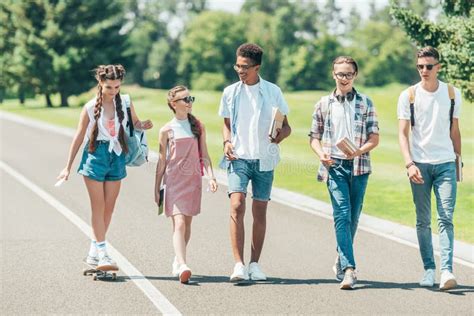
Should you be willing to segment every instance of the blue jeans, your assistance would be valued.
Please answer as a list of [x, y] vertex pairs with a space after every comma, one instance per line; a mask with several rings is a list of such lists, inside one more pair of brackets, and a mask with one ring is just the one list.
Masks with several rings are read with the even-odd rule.
[[435, 269], [435, 263], [432, 244], [431, 223], [431, 190], [435, 192], [438, 215], [438, 224], [441, 259], [441, 270], [447, 270], [452, 272], [454, 234], [453, 219], [453, 215], [455, 206], [457, 186], [456, 179], [456, 168], [454, 162], [449, 162], [440, 164], [415, 163], [420, 170], [424, 183], [420, 184], [411, 183], [412, 192], [416, 210], [416, 228], [420, 251], [425, 270], [428, 269]]
[[269, 201], [270, 199], [271, 192], [274, 174], [274, 171], [259, 171], [260, 161], [258, 160], [238, 159], [236, 160], [228, 161], [227, 173], [228, 179], [228, 195], [230, 196], [232, 193], [239, 192], [246, 194], [248, 185], [250, 180], [252, 181], [252, 199], [260, 201]]
[[353, 248], [353, 243], [356, 232], [361, 211], [369, 174], [353, 176], [353, 161], [332, 158], [335, 162], [329, 169], [329, 176], [327, 185], [333, 208], [333, 214], [337, 245], [337, 251], [339, 255], [342, 270], [350, 267], [356, 269]]

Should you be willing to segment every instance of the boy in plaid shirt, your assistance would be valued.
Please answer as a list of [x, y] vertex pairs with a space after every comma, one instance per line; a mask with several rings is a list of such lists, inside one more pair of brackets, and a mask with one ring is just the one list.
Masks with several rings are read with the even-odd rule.
[[[333, 77], [337, 86], [332, 94], [325, 96], [316, 104], [310, 134], [310, 145], [319, 158], [321, 163], [318, 173], [318, 181], [326, 181], [332, 204], [338, 255], [333, 269], [337, 280], [341, 281], [341, 289], [352, 289], [357, 281], [355, 270], [356, 266], [353, 251], [353, 243], [362, 206], [368, 179], [371, 169], [369, 152], [379, 144], [379, 129], [374, 105], [370, 99], [353, 88], [353, 84], [358, 72], [358, 66], [353, 58], [346, 56], [340, 56], [333, 61]], [[356, 150], [350, 154], [341, 150], [337, 145], [342, 139], [354, 144]]]

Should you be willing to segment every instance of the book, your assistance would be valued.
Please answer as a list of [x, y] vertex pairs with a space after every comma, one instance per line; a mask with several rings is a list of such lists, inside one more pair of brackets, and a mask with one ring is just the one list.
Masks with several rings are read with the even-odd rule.
[[278, 129], [281, 129], [283, 125], [284, 117], [284, 115], [280, 112], [278, 108], [273, 108], [272, 113], [272, 120], [269, 131], [269, 136], [273, 139], [277, 136], [278, 132]]
[[164, 206], [165, 186], [162, 186], [159, 193], [160, 201], [159, 199], [158, 215], [159, 215], [163, 214], [164, 210]]
[[345, 154], [349, 156], [353, 154], [357, 151], [357, 147], [356, 146], [351, 140], [346, 137], [344, 137], [337, 142], [336, 146]]
[[462, 182], [463, 178], [463, 174], [462, 171], [463, 165], [462, 158], [460, 155], [456, 154], [456, 161], [455, 159], [456, 167], [456, 181], [458, 182]]

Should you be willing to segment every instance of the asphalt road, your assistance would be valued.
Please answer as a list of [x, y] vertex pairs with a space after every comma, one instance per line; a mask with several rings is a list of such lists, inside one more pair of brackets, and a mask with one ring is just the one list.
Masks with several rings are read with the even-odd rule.
[[[474, 311], [474, 270], [455, 263], [454, 270], [460, 286], [449, 293], [419, 287], [418, 282], [423, 272], [418, 250], [363, 231], [358, 233], [355, 245], [359, 281], [354, 291], [341, 291], [331, 269], [335, 256], [335, 239], [332, 221], [273, 202], [269, 205], [267, 235], [260, 264], [270, 278], [265, 282], [250, 282], [239, 286], [227, 282], [233, 267], [228, 225], [229, 203], [223, 185], [216, 194], [203, 192], [202, 214], [195, 218], [188, 253], [188, 264], [193, 271], [192, 284], [183, 285], [170, 275], [173, 256], [170, 219], [157, 215], [153, 198], [154, 164], [128, 169], [129, 175], [123, 183], [108, 238], [128, 266], [119, 273], [118, 281], [95, 281], [82, 275], [82, 260], [88, 251], [89, 239], [77, 223], [89, 223], [90, 211], [88, 198], [82, 177], [74, 172], [69, 181], [58, 188], [54, 187], [56, 175], [64, 167], [71, 138], [57, 133], [20, 124], [0, 118], [1, 250], [1, 290], [0, 311], [1, 315], [18, 314], [158, 314], [162, 313], [203, 314], [429, 314], [472, 315]], [[246, 258], [249, 258], [251, 215], [249, 211], [246, 220]], [[67, 212], [77, 215], [77, 220], [64, 216]], [[80, 157], [76, 157], [75, 170]]]

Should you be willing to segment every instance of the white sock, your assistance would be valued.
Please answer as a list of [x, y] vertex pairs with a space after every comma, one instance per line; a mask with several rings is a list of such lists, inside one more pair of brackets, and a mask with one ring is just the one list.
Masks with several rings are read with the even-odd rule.
[[89, 251], [88, 256], [91, 257], [96, 257], [98, 255], [97, 246], [97, 242], [95, 240], [91, 240], [90, 248]]

